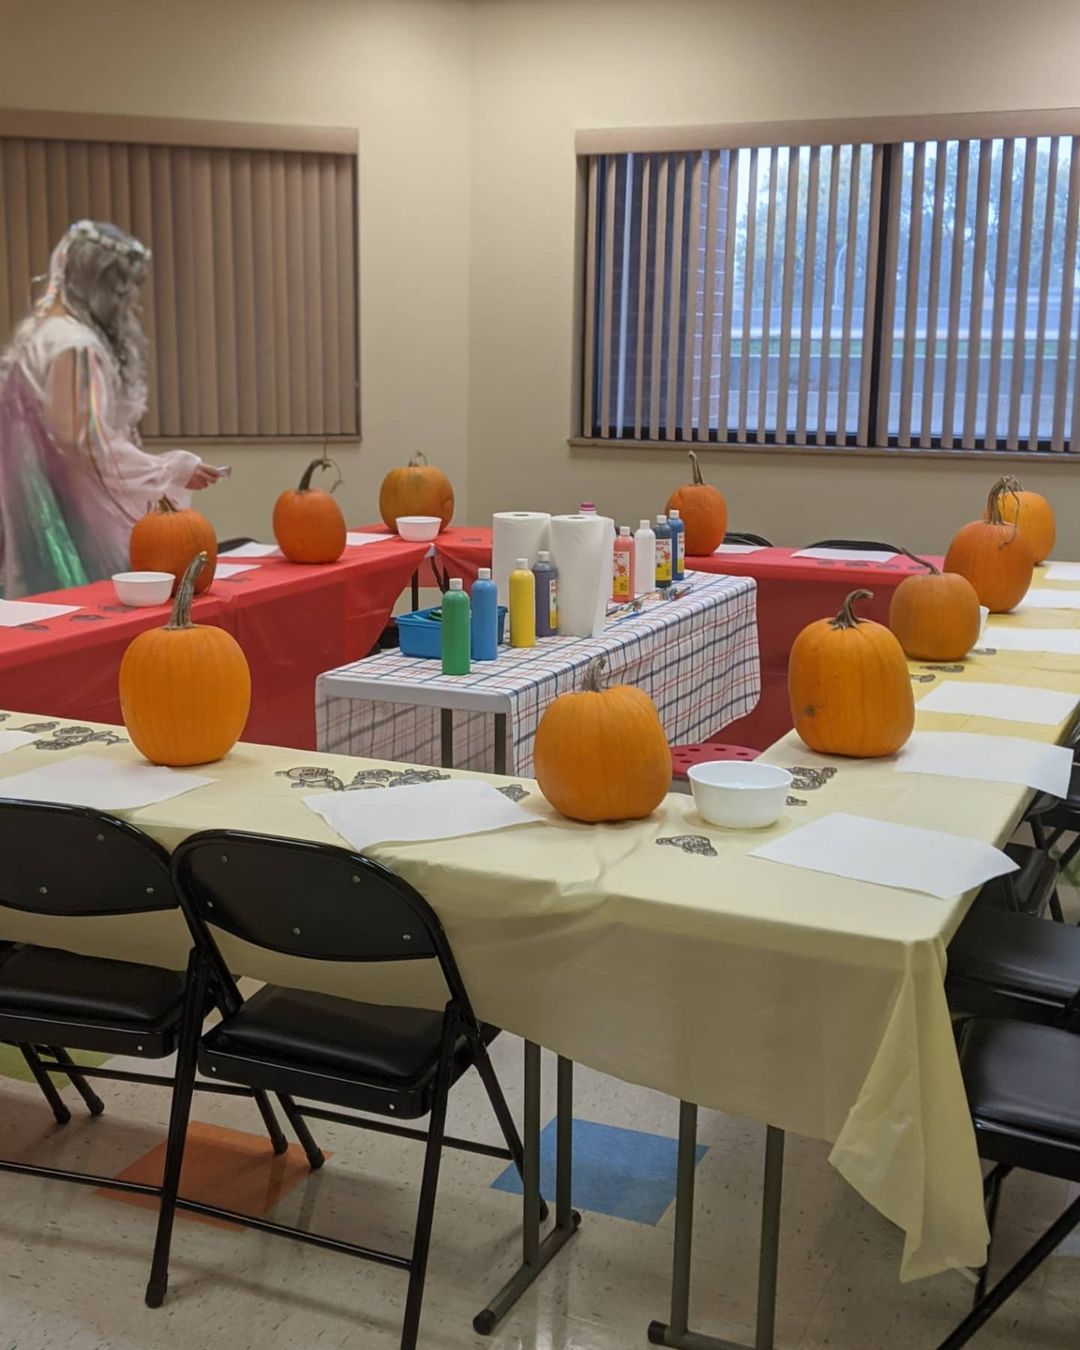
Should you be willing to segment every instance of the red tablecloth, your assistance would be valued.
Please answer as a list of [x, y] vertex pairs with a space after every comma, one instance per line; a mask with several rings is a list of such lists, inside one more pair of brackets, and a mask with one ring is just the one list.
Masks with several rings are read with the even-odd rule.
[[[866, 587], [874, 592], [874, 598], [860, 606], [860, 614], [886, 623], [892, 590], [919, 567], [901, 554], [886, 562], [846, 562], [793, 557], [794, 549], [775, 547], [748, 554], [727, 554], [687, 558], [688, 569], [754, 577], [758, 583], [758, 619], [762, 682], [761, 698], [754, 712], [724, 728], [723, 741], [764, 749], [792, 728], [787, 692], [787, 661], [792, 641], [808, 622], [837, 613], [844, 598], [853, 588]], [[435, 543], [441, 562], [470, 585], [478, 568], [491, 563], [491, 529], [480, 527], [464, 527], [443, 533]]]
[[[279, 560], [263, 560], [258, 568], [229, 579], [216, 580], [208, 593], [195, 602], [193, 616], [197, 622], [214, 624], [232, 632], [246, 652], [252, 672], [252, 711], [244, 734], [245, 740], [308, 749], [315, 747], [314, 687], [317, 674], [366, 655], [373, 648], [400, 594], [429, 548], [390, 537], [386, 541], [348, 550], [339, 563], [306, 567]], [[164, 624], [167, 608], [129, 609], [118, 605], [111, 582], [98, 583], [33, 597], [40, 601], [81, 606], [78, 611], [32, 627], [0, 628], [0, 706], [13, 710], [45, 712], [61, 717], [112, 723], [121, 721], [117, 687], [119, 663], [128, 644], [139, 631]]]

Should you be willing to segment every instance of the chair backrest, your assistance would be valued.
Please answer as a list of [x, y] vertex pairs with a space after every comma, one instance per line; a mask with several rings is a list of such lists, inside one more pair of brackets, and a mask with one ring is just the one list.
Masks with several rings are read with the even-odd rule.
[[772, 547], [771, 541], [762, 536], [751, 533], [730, 531], [724, 534], [724, 543], [743, 544], [765, 547]]
[[232, 831], [208, 831], [189, 837], [172, 855], [175, 888], [197, 943], [208, 947], [211, 956], [217, 956], [209, 928], [217, 928], [258, 947], [301, 958], [342, 962], [373, 962], [438, 960], [451, 993], [467, 1004], [461, 980], [440, 921], [423, 897], [395, 873], [358, 853], [325, 844]]
[[83, 807], [0, 799], [0, 906], [43, 914], [93, 917], [171, 909], [177, 905], [167, 854], [161, 846], [124, 820]]
[[805, 547], [818, 548], [833, 548], [863, 551], [902, 552], [897, 546], [888, 543], [866, 540], [833, 539], [819, 541]]
[[218, 541], [216, 547], [219, 554], [238, 547], [255, 542], [251, 537], [244, 536], [232, 538], [227, 540]]

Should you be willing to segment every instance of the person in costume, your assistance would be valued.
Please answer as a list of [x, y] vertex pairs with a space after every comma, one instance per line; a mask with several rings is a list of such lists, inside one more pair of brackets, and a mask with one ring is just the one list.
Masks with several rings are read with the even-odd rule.
[[132, 525], [163, 496], [187, 506], [191, 492], [212, 485], [219, 473], [186, 449], [151, 455], [142, 448], [137, 427], [147, 407], [146, 342], [140, 322], [139, 295], [150, 264], [150, 252], [137, 240], [110, 224], [82, 220], [72, 225], [52, 252], [46, 290], [0, 355], [0, 594], [8, 599], [83, 584], [126, 570]]

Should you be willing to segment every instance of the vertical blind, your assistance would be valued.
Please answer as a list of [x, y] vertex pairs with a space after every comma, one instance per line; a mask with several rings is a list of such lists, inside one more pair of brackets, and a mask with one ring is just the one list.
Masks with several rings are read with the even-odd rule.
[[142, 426], [146, 436], [227, 437], [356, 435], [358, 431], [356, 156], [348, 153], [93, 141], [0, 134], [0, 343], [31, 304], [32, 278], [46, 273], [51, 248], [73, 220], [87, 217], [111, 222], [141, 238], [153, 251], [151, 275], [143, 296], [144, 323], [150, 342], [150, 404]]
[[587, 176], [583, 435], [612, 439], [1061, 451], [1079, 445], [1077, 223], [1080, 206], [1080, 158], [1073, 135], [894, 141], [829, 139], [801, 145], [756, 143], [718, 148], [621, 150], [583, 155]]

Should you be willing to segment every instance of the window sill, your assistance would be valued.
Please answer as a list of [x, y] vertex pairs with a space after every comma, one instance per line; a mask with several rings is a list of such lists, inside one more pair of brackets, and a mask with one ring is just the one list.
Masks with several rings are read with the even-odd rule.
[[871, 446], [822, 446], [814, 444], [788, 444], [784, 445], [690, 440], [642, 440], [606, 438], [570, 437], [566, 443], [573, 449], [589, 449], [676, 452], [697, 451], [775, 456], [812, 456], [834, 458], [883, 458], [895, 461], [919, 459], [965, 461], [973, 460], [1015, 463], [1074, 463], [1080, 461], [1080, 456], [1068, 452], [906, 448]]
[[323, 446], [361, 445], [362, 439], [359, 433], [327, 435], [313, 434], [281, 435], [259, 435], [201, 436], [179, 433], [172, 435], [144, 436], [143, 445], [154, 450], [191, 447], [280, 445]]

